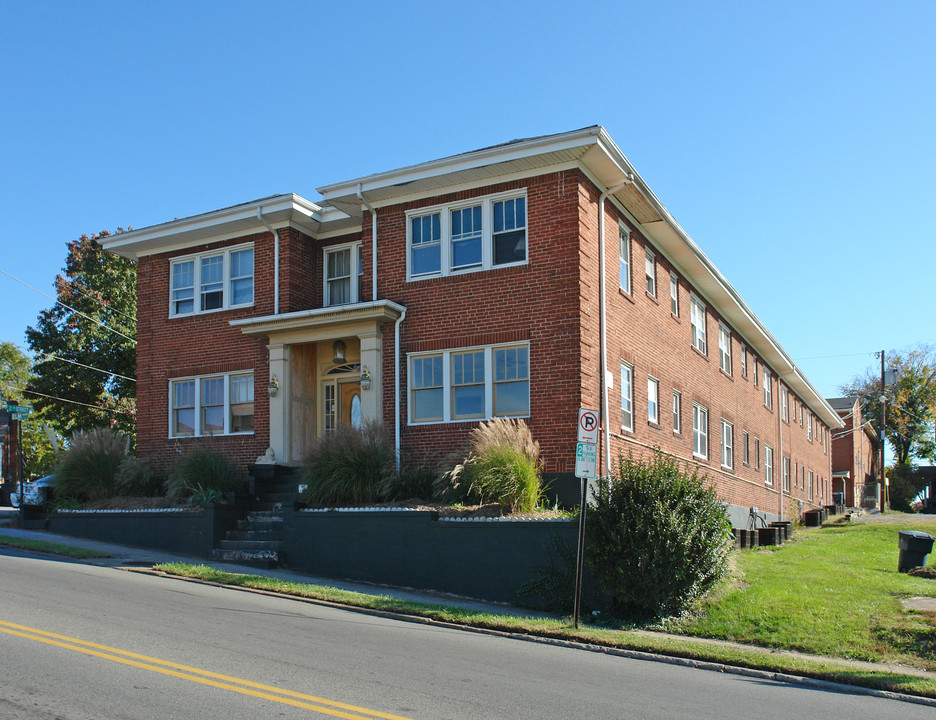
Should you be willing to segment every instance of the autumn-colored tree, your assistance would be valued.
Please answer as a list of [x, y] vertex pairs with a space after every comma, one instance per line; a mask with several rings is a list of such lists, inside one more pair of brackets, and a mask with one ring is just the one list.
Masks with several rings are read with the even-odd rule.
[[30, 349], [35, 355], [33, 374], [27, 392], [35, 407], [53, 414], [65, 434], [107, 425], [133, 437], [135, 429], [135, 395], [136, 267], [132, 261], [104, 251], [98, 239], [110, 235], [106, 230], [98, 235], [84, 236], [68, 244], [65, 268], [55, 281], [57, 304], [41, 312], [35, 327], [28, 327], [26, 334]]
[[[908, 507], [920, 488], [913, 467], [919, 461], [936, 461], [936, 443], [934, 439], [934, 426], [936, 422], [936, 349], [930, 345], [919, 345], [902, 353], [893, 352], [886, 357], [885, 368], [893, 372], [895, 382], [886, 386], [883, 392], [886, 412], [884, 435], [894, 452], [894, 465], [891, 483], [892, 507]], [[863, 376], [857, 377], [839, 389], [846, 395], [859, 397], [862, 407], [862, 414], [874, 429], [876, 435], [880, 437], [881, 405], [882, 392], [879, 368], [870, 368]]]

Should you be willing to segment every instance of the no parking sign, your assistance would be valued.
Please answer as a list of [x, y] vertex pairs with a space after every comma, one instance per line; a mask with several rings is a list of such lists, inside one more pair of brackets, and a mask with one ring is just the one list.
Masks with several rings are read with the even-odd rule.
[[585, 443], [597, 444], [598, 440], [599, 424], [599, 414], [597, 411], [584, 408], [580, 408], [578, 423], [578, 442]]

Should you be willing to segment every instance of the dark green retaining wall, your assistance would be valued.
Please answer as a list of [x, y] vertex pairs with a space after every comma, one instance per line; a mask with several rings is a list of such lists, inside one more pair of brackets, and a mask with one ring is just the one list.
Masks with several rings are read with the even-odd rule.
[[210, 557], [215, 544], [236, 521], [236, 509], [229, 505], [216, 505], [190, 511], [152, 512], [49, 513], [47, 529], [54, 533], [200, 557]]
[[577, 541], [577, 521], [563, 520], [511, 521], [460, 521], [440, 520], [434, 511], [370, 511], [284, 512], [283, 558], [291, 570], [338, 579], [348, 579], [450, 593], [515, 604], [521, 585], [537, 575], [537, 569], [555, 560], [551, 536], [556, 535], [573, 549]]

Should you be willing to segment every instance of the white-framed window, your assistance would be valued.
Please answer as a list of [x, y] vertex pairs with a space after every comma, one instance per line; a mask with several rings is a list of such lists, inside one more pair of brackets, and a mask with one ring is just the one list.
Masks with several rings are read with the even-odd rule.
[[758, 364], [756, 356], [752, 356], [752, 371], [753, 383], [755, 387], [758, 385]]
[[729, 375], [732, 375], [731, 339], [731, 330], [719, 322], [719, 344], [720, 366], [722, 371]]
[[772, 375], [768, 368], [765, 365], [763, 372], [763, 379], [764, 401], [765, 407], [772, 410]]
[[529, 349], [527, 345], [492, 346], [456, 349], [409, 355], [409, 420], [411, 424], [460, 421], [496, 417], [528, 417], [530, 411]]
[[721, 419], [721, 464], [723, 468], [729, 469], [733, 469], [733, 425], [725, 419]]
[[621, 387], [622, 429], [629, 431], [633, 431], [634, 427], [633, 418], [633, 367], [627, 363], [621, 362]]
[[408, 279], [442, 276], [503, 266], [527, 263], [527, 221], [526, 194], [512, 191], [451, 204], [407, 212], [407, 247]]
[[693, 407], [693, 455], [703, 459], [708, 457], [708, 409], [694, 402]]
[[754, 468], [759, 470], [760, 466], [760, 441], [756, 436], [754, 439]]
[[670, 274], [670, 288], [671, 312], [673, 316], [678, 317], [679, 315], [679, 303], [678, 280], [677, 275], [671, 271]]
[[655, 424], [659, 424], [659, 380], [651, 376], [648, 376], [648, 421]]
[[774, 471], [773, 448], [765, 442], [764, 449], [765, 485], [772, 486], [774, 483]]
[[749, 443], [750, 437], [748, 431], [744, 430], [743, 433], [743, 465], [748, 466], [750, 462], [750, 448]]
[[813, 432], [812, 413], [808, 410], [806, 416], [807, 438], [811, 442], [813, 438]]
[[357, 243], [324, 248], [324, 306], [331, 306], [361, 302], [363, 289], [363, 274], [362, 243]]
[[703, 354], [706, 354], [706, 306], [695, 295], [691, 295], [691, 315], [692, 345]]
[[791, 471], [791, 460], [789, 456], [782, 456], [782, 491], [789, 493], [791, 490], [791, 479], [790, 475]]
[[631, 293], [631, 275], [630, 271], [631, 251], [630, 232], [628, 228], [623, 225], [619, 225], [619, 285], [620, 289], [627, 293]]
[[169, 382], [170, 424], [169, 437], [185, 437], [252, 433], [254, 428], [254, 375], [251, 371], [174, 379]]
[[814, 494], [814, 471], [809, 469], [808, 474], [808, 482], [807, 497], [812, 498]]
[[674, 434], [679, 434], [681, 431], [681, 395], [679, 391], [673, 390], [673, 402], [672, 406], [673, 412], [673, 430]]
[[176, 317], [248, 306], [254, 303], [254, 249], [252, 244], [245, 244], [214, 251], [176, 258], [170, 261], [170, 317]]
[[781, 383], [779, 384], [780, 390], [780, 401], [781, 419], [785, 422], [789, 422], [789, 401], [788, 392], [785, 386]]
[[656, 266], [655, 255], [650, 248], [645, 248], [645, 267], [646, 293], [654, 297], [656, 296]]
[[741, 347], [740, 359], [741, 365], [741, 371], [742, 377], [747, 377], [747, 351], [746, 346], [742, 344]]

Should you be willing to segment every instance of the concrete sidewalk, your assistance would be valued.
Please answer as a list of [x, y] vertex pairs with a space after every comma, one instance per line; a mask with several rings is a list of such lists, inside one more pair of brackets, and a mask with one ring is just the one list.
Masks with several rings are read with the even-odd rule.
[[503, 603], [488, 602], [455, 595], [344, 580], [338, 580], [295, 573], [282, 568], [264, 569], [224, 562], [198, 557], [179, 555], [161, 551], [102, 542], [76, 537], [60, 535], [41, 530], [27, 530], [6, 526], [7, 522], [18, 516], [18, 510], [0, 506], [0, 536], [38, 540], [101, 553], [103, 557], [84, 561], [92, 564], [109, 567], [142, 567], [175, 562], [209, 566], [226, 572], [271, 577], [292, 582], [319, 585], [365, 594], [385, 596], [406, 601], [443, 605], [477, 612], [524, 617], [553, 617], [547, 614], [519, 608]]

